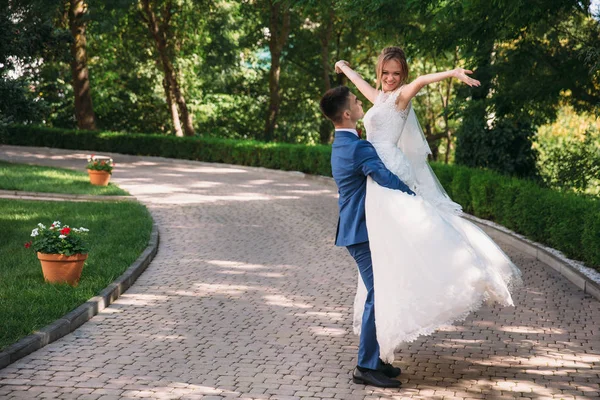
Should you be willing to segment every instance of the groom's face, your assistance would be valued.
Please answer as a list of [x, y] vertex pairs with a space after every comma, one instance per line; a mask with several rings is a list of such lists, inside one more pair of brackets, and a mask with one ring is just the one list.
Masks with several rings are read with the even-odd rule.
[[349, 105], [350, 119], [354, 122], [356, 122], [361, 119], [364, 115], [363, 109], [362, 106], [362, 102], [352, 93], [350, 93], [349, 98]]

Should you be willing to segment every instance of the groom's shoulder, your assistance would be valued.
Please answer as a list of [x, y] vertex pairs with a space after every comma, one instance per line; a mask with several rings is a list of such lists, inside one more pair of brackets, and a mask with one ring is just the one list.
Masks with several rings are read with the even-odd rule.
[[376, 152], [372, 144], [365, 140], [353, 140], [332, 148], [332, 156], [338, 158], [336, 157], [348, 158], [354, 162], [358, 162], [362, 163], [367, 161], [371, 159], [376, 156]]
[[333, 144], [333, 148], [339, 151], [349, 152], [353, 152], [358, 151], [362, 149], [372, 147], [372, 146], [368, 141], [364, 140], [355, 140], [343, 138], [337, 139], [339, 140], [334, 140]]
[[354, 143], [353, 149], [354, 148], [354, 153], [369, 153], [375, 150], [373, 146], [369, 141], [365, 140], [359, 140]]

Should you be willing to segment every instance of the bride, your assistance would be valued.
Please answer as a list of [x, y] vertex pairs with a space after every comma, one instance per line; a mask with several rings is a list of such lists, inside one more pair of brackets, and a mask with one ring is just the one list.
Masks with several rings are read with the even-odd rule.
[[[431, 152], [411, 105], [411, 100], [425, 85], [454, 77], [471, 86], [479, 86], [480, 82], [467, 76], [471, 71], [458, 68], [448, 71], [420, 76], [407, 84], [408, 67], [403, 50], [398, 47], [386, 47], [381, 53], [376, 66], [377, 82], [375, 89], [368, 83], [342, 59], [335, 64], [336, 72], [345, 74], [374, 106], [365, 113], [364, 122], [367, 136], [387, 168], [395, 174], [418, 195], [414, 196], [382, 187], [368, 177], [365, 211], [373, 264], [376, 336], [380, 347], [380, 358], [387, 363], [393, 362], [395, 350], [404, 342], [411, 342], [421, 335], [427, 335], [445, 325], [465, 319], [469, 313], [476, 310], [485, 302], [496, 302], [504, 306], [513, 305], [510, 289], [521, 282], [521, 272], [495, 243], [479, 228], [461, 217], [461, 206], [452, 201], [441, 186], [427, 162], [427, 156]], [[359, 276], [354, 308], [354, 332], [359, 335], [366, 294], [365, 285]]]

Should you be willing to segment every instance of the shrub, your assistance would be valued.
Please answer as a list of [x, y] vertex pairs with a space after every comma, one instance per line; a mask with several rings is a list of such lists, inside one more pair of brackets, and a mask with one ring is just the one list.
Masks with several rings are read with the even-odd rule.
[[469, 183], [469, 193], [471, 198], [472, 210], [478, 217], [489, 219], [494, 216], [494, 202], [493, 200], [501, 184], [501, 177], [495, 174], [492, 174], [486, 171], [482, 171], [479, 173], [472, 174]]
[[584, 227], [582, 235], [582, 241], [583, 259], [591, 265], [600, 266], [600, 205], [596, 203], [586, 214], [584, 223]]
[[479, 167], [488, 168], [505, 174], [529, 178], [537, 178], [536, 160], [537, 156], [536, 150], [532, 148], [532, 139], [536, 132], [528, 121], [516, 121], [506, 118], [500, 118], [495, 120], [491, 128], [486, 125], [483, 118], [477, 113], [472, 113], [468, 118], [467, 116], [457, 132], [457, 147], [455, 157], [457, 164], [473, 167]]
[[564, 193], [540, 187], [535, 181], [504, 176], [488, 170], [433, 164], [433, 168], [453, 199], [461, 205], [466, 212], [473, 212], [476, 216], [492, 220], [531, 239], [561, 251], [570, 257], [584, 261], [587, 265], [600, 270], [600, 199], [589, 196], [583, 196], [572, 193]]
[[[461, 204], [465, 211], [492, 220], [532, 239], [553, 247], [600, 270], [600, 200], [590, 196], [586, 197], [572, 193], [563, 193], [540, 187], [535, 181], [508, 177], [488, 170], [432, 163], [432, 167], [453, 200]], [[0, 135], [0, 143], [6, 144], [114, 152], [129, 154], [170, 157], [211, 162], [224, 162], [234, 164], [298, 171], [318, 175], [331, 176], [330, 160], [331, 150], [330, 146], [312, 146], [244, 141], [205, 137], [188, 137], [180, 138], [169, 136], [64, 130], [26, 126], [8, 126]]]
[[432, 162], [431, 166], [435, 173], [442, 186], [444, 187], [448, 194], [452, 198], [453, 196], [451, 189], [451, 185], [453, 173], [455, 167], [450, 165]]
[[240, 140], [206, 137], [178, 137], [161, 135], [69, 130], [31, 126], [8, 126], [0, 135], [0, 143], [16, 145], [63, 148], [68, 149], [89, 150], [139, 155], [153, 156], [252, 166], [261, 166], [274, 169], [294, 170], [317, 175], [331, 175], [330, 160], [331, 148], [327, 146], [311, 146], [291, 144], [265, 143], [248, 140]]
[[554, 208], [556, 197], [548, 196], [550, 193], [533, 184], [524, 181], [516, 183], [517, 189], [514, 200], [509, 211], [511, 215], [511, 223], [517, 232], [522, 232], [532, 239], [541, 242], [547, 242], [548, 234], [546, 230], [546, 226], [549, 219], [549, 208]]
[[453, 200], [458, 203], [462, 206], [465, 212], [471, 213], [472, 211], [470, 188], [471, 169], [462, 167], [455, 167], [454, 175], [450, 185]]
[[574, 135], [555, 138], [542, 137], [538, 138], [542, 161], [539, 166], [545, 183], [551, 187], [563, 190], [568, 190], [572, 189], [576, 191], [600, 194], [600, 130], [592, 128], [583, 133], [581, 138]]

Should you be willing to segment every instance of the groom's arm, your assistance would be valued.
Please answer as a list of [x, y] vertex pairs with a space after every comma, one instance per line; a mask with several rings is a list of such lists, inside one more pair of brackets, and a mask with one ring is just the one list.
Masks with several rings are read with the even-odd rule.
[[382, 161], [377, 154], [375, 148], [367, 141], [361, 141], [357, 143], [354, 155], [355, 167], [362, 172], [365, 176], [369, 176], [380, 185], [392, 189], [399, 190], [408, 194], [415, 195], [415, 193], [403, 182], [397, 176], [387, 169]]

